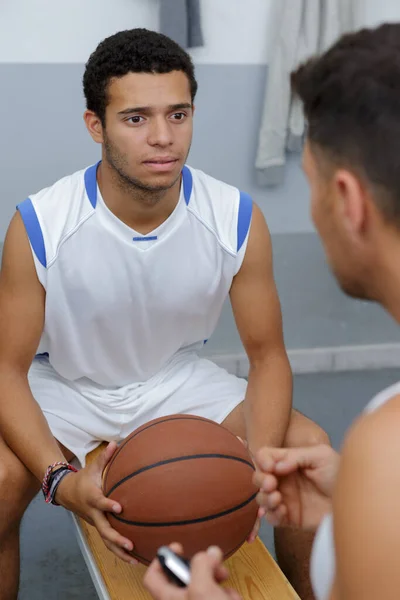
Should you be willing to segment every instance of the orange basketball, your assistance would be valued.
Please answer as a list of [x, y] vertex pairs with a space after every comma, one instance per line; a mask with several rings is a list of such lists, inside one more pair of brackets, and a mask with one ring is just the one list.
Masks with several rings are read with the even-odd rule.
[[258, 491], [252, 482], [254, 468], [248, 451], [236, 437], [221, 425], [207, 419], [190, 415], [172, 415], [151, 421], [134, 431], [121, 445], [115, 453], [105, 471], [103, 481], [104, 494], [120, 503], [123, 509], [120, 515], [108, 514], [112, 526], [135, 544], [132, 555], [144, 564], [149, 564], [155, 556], [158, 547], [178, 540], [184, 547], [187, 558], [211, 545], [220, 546], [226, 558], [235, 552], [243, 543], [253, 528], [257, 515], [256, 495]]

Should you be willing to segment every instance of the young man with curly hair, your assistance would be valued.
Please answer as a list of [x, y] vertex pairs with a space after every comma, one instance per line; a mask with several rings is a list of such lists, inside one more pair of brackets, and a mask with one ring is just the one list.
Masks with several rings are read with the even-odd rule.
[[[261, 211], [246, 194], [185, 164], [191, 143], [196, 82], [191, 58], [175, 43], [159, 33], [139, 29], [117, 33], [101, 42], [87, 63], [83, 81], [87, 107], [84, 117], [88, 133], [101, 147], [101, 161], [52, 184], [20, 203], [6, 235], [0, 283], [0, 540], [1, 600], [16, 599], [18, 585], [19, 523], [30, 500], [42, 486], [47, 501], [60, 504], [95, 525], [110, 551], [130, 563], [135, 540], [125, 539], [112, 528], [104, 512], [120, 513], [122, 507], [102, 495], [101, 473], [119, 443], [137, 427], [154, 418], [175, 413], [189, 413], [213, 419], [247, 441], [253, 453], [262, 446], [298, 446], [328, 441], [325, 433], [313, 422], [291, 409], [292, 378], [283, 340], [280, 307], [273, 276], [270, 235]], [[235, 377], [198, 354], [215, 327], [228, 295], [250, 363], [249, 382]], [[309, 595], [307, 567], [311, 536], [282, 530], [275, 539], [279, 562], [305, 600]], [[96, 462], [85, 468], [85, 456], [103, 441], [111, 442]], [[75, 457], [84, 468], [75, 473], [69, 463]]]

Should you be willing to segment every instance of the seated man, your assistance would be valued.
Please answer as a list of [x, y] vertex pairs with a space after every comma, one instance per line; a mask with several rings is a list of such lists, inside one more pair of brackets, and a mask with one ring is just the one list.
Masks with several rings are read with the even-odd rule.
[[[191, 58], [173, 41], [156, 33], [139, 29], [118, 33], [103, 41], [88, 60], [83, 81], [87, 107], [84, 117], [89, 134], [102, 148], [101, 162], [66, 177], [21, 202], [6, 234], [0, 282], [0, 570], [2, 577], [0, 600], [16, 599], [18, 586], [19, 524], [26, 507], [41, 486], [47, 501], [60, 504], [95, 525], [108, 548], [122, 559], [131, 562], [134, 540], [125, 539], [111, 528], [103, 512], [121, 510], [121, 506], [102, 496], [101, 472], [119, 442], [140, 425], [154, 418], [178, 412], [203, 416], [220, 423], [247, 441], [253, 452], [264, 445], [304, 445], [327, 441], [327, 436], [316, 424], [291, 409], [292, 377], [283, 341], [280, 308], [273, 277], [270, 236], [262, 213], [246, 194], [185, 164], [192, 138], [193, 104], [197, 87]], [[228, 295], [250, 363], [249, 384], [198, 355], [204, 343], [214, 330]], [[307, 567], [311, 536], [280, 532], [276, 539], [278, 559], [304, 600], [310, 597]], [[103, 440], [112, 442], [94, 465], [85, 468], [85, 456]], [[84, 468], [74, 473], [68, 461], [76, 457]]]

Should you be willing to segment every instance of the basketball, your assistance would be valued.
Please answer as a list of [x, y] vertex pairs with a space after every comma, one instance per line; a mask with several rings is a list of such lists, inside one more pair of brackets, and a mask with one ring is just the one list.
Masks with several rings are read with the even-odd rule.
[[234, 435], [222, 426], [210, 420], [190, 415], [173, 415], [153, 420], [135, 430], [118, 448], [104, 471], [103, 486], [104, 495], [121, 503], [122, 511], [119, 515], [111, 513], [107, 515], [113, 528], [132, 541], [135, 545], [131, 555], [144, 564], [149, 564], [154, 558], [159, 547], [177, 541], [183, 545], [188, 558], [211, 545], [219, 545], [226, 558], [233, 554], [243, 543], [252, 530], [257, 516], [258, 507], [256, 501], [257, 489], [252, 482], [254, 468], [248, 451]]

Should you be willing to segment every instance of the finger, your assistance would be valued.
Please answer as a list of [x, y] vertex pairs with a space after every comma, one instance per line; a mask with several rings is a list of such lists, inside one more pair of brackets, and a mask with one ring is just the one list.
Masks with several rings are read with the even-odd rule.
[[186, 596], [186, 590], [180, 588], [175, 585], [170, 583], [163, 571], [159, 561], [156, 557], [147, 570], [144, 576], [143, 581], [144, 586], [155, 600], [164, 600], [166, 597], [169, 600], [185, 600]]
[[258, 521], [256, 526], [255, 526], [250, 534], [247, 539], [247, 543], [252, 544], [256, 539], [257, 538], [260, 526], [259, 522]]
[[125, 562], [126, 562], [132, 565], [137, 565], [138, 561], [128, 553], [121, 548], [117, 545], [109, 542], [110, 541], [103, 539], [105, 546], [119, 558]]
[[286, 459], [287, 460], [278, 461], [275, 466], [274, 469], [275, 474], [281, 476], [285, 476], [290, 474], [302, 468], [301, 464], [300, 457], [293, 456]]
[[92, 518], [88, 515], [86, 515], [78, 511], [74, 511], [74, 514], [82, 519], [91, 525], [94, 526], [94, 522]]
[[264, 515], [267, 520], [270, 524], [271, 518], [275, 518], [273, 519], [279, 518], [286, 517], [288, 510], [287, 511], [287, 506], [282, 502], [280, 502], [277, 506], [273, 508], [269, 508], [265, 506], [265, 500], [264, 502], [264, 506], [261, 507], [264, 509]]
[[282, 502], [282, 494], [278, 491], [276, 491], [265, 495], [266, 499], [266, 503], [264, 505], [263, 503], [263, 508], [267, 510], [276, 510], [278, 507]]
[[206, 591], [215, 585], [215, 574], [222, 565], [223, 555], [222, 551], [217, 546], [212, 546], [207, 549], [207, 552], [201, 552], [194, 556], [191, 562], [191, 585], [193, 589], [199, 592], [203, 590]]
[[216, 567], [214, 574], [214, 576], [217, 582], [220, 583], [224, 582], [229, 576], [229, 572], [228, 568], [223, 565], [220, 565]]
[[276, 462], [281, 461], [285, 459], [287, 455], [287, 449], [277, 448], [270, 448], [266, 447], [260, 449], [256, 452], [255, 459], [256, 464], [261, 471], [268, 472], [273, 472]]
[[207, 550], [207, 556], [210, 560], [210, 564], [216, 567], [221, 565], [223, 560], [223, 553], [221, 549], [219, 547], [215, 546], [210, 546]]
[[264, 508], [260, 507], [258, 511], [256, 522], [252, 531], [247, 540], [248, 543], [253, 543], [257, 537], [260, 529], [262, 519], [264, 518], [266, 512]]
[[282, 502], [282, 494], [278, 491], [273, 492], [270, 494], [265, 493], [261, 491], [257, 496], [256, 499], [259, 505], [266, 510], [275, 510]]
[[92, 519], [86, 515], [75, 512], [74, 514], [78, 516], [80, 518], [87, 522], [89, 525], [94, 526], [94, 522], [93, 519]]
[[99, 488], [103, 489], [103, 484], [106, 473], [111, 459], [118, 447], [117, 442], [111, 441], [106, 447], [99, 455], [93, 463], [86, 468], [94, 476]]
[[215, 573], [217, 565], [211, 554], [211, 557], [208, 552], [200, 552], [193, 557], [191, 561], [191, 589], [199, 596], [204, 595], [205, 598], [211, 587], [217, 585], [215, 581]]
[[95, 488], [95, 492], [93, 497], [91, 500], [91, 506], [96, 509], [102, 512], [109, 512], [118, 514], [122, 512], [122, 506], [117, 502], [104, 496], [100, 489]]
[[115, 441], [111, 441], [106, 447], [99, 455], [94, 462], [90, 466], [93, 470], [98, 471], [101, 475], [105, 467], [112, 457], [118, 447], [117, 443]]
[[287, 449], [287, 455], [276, 461], [275, 470], [276, 474], [286, 475], [298, 469], [316, 468], [325, 454], [325, 447], [320, 445], [318, 446], [313, 446], [301, 448], [295, 448]]
[[265, 510], [263, 508], [259, 508], [256, 521], [255, 523], [252, 531], [248, 537], [246, 541], [249, 543], [253, 543], [256, 539], [258, 535], [261, 523], [261, 519], [263, 518], [265, 514]]
[[109, 522], [106, 518], [103, 513], [97, 511], [92, 514], [93, 520], [98, 531], [103, 540], [115, 545], [129, 552], [133, 550], [134, 545], [132, 541], [120, 535], [117, 531], [113, 529]]
[[270, 524], [275, 527], [285, 525], [287, 522], [287, 509], [285, 505], [281, 505], [274, 511], [266, 511], [265, 517]]
[[271, 492], [278, 488], [278, 483], [279, 485], [278, 478], [274, 475], [270, 474], [266, 474], [260, 471], [256, 471], [253, 475], [253, 483], [260, 489], [266, 492]]
[[175, 542], [174, 542], [169, 545], [170, 549], [177, 554], [182, 556], [184, 552], [183, 553], [183, 548], [182, 544]]

